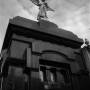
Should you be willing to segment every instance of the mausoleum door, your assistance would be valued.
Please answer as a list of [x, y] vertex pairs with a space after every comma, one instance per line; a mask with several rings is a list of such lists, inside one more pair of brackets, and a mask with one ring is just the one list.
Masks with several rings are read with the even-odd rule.
[[40, 72], [40, 79], [43, 84], [44, 89], [47, 90], [47, 89], [50, 90], [73, 90], [72, 87], [71, 74], [70, 70], [69, 65], [68, 65], [64, 63], [59, 63], [51, 61], [44, 60], [40, 60], [40, 69], [39, 74]]

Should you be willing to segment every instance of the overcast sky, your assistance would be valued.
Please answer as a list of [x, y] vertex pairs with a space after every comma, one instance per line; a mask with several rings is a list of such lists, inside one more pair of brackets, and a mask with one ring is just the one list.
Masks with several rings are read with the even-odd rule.
[[[87, 37], [90, 41], [90, 34], [89, 36], [90, 32], [90, 0], [48, 0], [48, 2], [49, 6], [53, 8], [56, 11], [54, 12], [48, 12], [48, 14], [49, 20], [57, 24], [59, 26], [57, 27], [63, 28], [69, 31], [71, 31], [78, 36], [78, 37], [83, 38]], [[21, 16], [29, 19], [36, 20], [36, 19], [38, 12], [38, 7], [33, 4], [31, 4], [33, 3], [29, 1], [31, 0], [0, 0], [0, 48], [1, 48], [4, 38], [5, 34], [9, 19], [14, 17], [17, 16]]]

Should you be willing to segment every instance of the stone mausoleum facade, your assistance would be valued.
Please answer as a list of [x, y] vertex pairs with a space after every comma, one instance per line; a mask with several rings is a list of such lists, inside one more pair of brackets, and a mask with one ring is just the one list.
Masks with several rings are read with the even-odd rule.
[[16, 18], [10, 20], [7, 30], [5, 38], [2, 49], [3, 54], [1, 60], [1, 74], [2, 72], [1, 79], [1, 89], [4, 90], [90, 90], [90, 83], [88, 70], [86, 66], [85, 61], [83, 58], [82, 54], [81, 45], [83, 44], [83, 40], [79, 38], [71, 32], [58, 28], [59, 27], [55, 24], [51, 22], [42, 20], [40, 23], [40, 25], [37, 24], [37, 22], [20, 17], [14, 17]]

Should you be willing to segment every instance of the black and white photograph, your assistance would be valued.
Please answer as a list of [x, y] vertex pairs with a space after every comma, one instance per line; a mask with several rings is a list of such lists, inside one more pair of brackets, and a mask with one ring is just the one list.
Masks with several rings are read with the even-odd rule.
[[90, 0], [0, 0], [0, 90], [90, 90]]

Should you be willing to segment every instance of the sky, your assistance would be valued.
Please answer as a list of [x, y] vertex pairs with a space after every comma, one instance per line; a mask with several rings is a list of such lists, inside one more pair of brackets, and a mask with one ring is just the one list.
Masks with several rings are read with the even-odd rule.
[[[63, 28], [64, 29], [72, 32], [78, 36], [80, 38], [88, 38], [89, 42], [90, 40], [90, 0], [47, 0], [49, 6], [55, 10], [54, 12], [49, 12], [47, 13], [49, 18], [49, 21], [51, 21], [57, 24], [59, 28]], [[1, 50], [1, 49], [5, 35], [9, 20], [10, 19], [15, 17], [16, 16], [20, 16], [24, 17], [28, 19], [31, 19], [36, 21], [37, 13], [38, 15], [39, 8], [35, 5], [29, 0], [0, 0], [0, 52]]]

